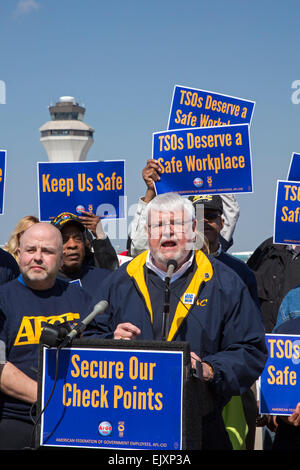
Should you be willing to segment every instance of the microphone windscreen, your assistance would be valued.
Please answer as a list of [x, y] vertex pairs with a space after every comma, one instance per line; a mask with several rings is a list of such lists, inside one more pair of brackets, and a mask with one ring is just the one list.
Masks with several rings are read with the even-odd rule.
[[170, 259], [167, 264], [167, 268], [171, 267], [169, 266], [174, 266], [174, 271], [177, 267], [177, 261], [173, 259]]

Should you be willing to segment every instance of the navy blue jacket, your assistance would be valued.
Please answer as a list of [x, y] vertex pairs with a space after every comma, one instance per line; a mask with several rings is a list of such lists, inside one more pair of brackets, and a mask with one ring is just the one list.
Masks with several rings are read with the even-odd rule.
[[[222, 417], [223, 408], [233, 395], [239, 395], [249, 389], [260, 375], [264, 367], [267, 357], [264, 328], [261, 313], [252, 298], [245, 284], [233, 270], [217, 259], [208, 257], [201, 251], [196, 251], [192, 267], [180, 278], [171, 283], [170, 310], [172, 321], [167, 340], [188, 342], [191, 350], [214, 368], [214, 379], [208, 384], [214, 400], [214, 410], [202, 417], [202, 448], [206, 450], [211, 449], [228, 449], [232, 448]], [[146, 267], [147, 252], [143, 252], [131, 261], [112, 273], [99, 291], [93, 303], [103, 299], [108, 300], [110, 305], [105, 313], [96, 317], [97, 323], [103, 337], [113, 337], [113, 332], [119, 323], [129, 322], [140, 328], [141, 334], [137, 340], [159, 340], [159, 321], [164, 302], [163, 289], [163, 281]]]
[[252, 298], [260, 309], [260, 303], [258, 297], [257, 284], [256, 279], [254, 274], [251, 270], [246, 263], [235, 257], [223, 251], [215, 258], [217, 259], [225, 264], [235, 271], [241, 278], [244, 282], [248, 288]]
[[12, 255], [4, 250], [0, 248], [0, 285], [4, 284], [5, 283], [18, 277], [19, 273], [19, 268], [18, 264]]
[[112, 271], [102, 268], [98, 268], [92, 265], [84, 264], [79, 272], [78, 272], [71, 277], [67, 275], [61, 270], [58, 275], [58, 279], [61, 279], [73, 283], [77, 284], [84, 288], [91, 296], [93, 296], [102, 283]]
[[[172, 312], [173, 320], [168, 337], [168, 341], [188, 341], [191, 350], [200, 356], [202, 360], [210, 363], [215, 371], [212, 386], [220, 406], [225, 405], [233, 395], [240, 395], [248, 389], [260, 375], [264, 367], [267, 356], [264, 328], [261, 313], [251, 297], [248, 289], [239, 276], [222, 262], [204, 255], [200, 250], [195, 255], [195, 264], [193, 277], [189, 280], [184, 292], [179, 294], [184, 301], [185, 294], [193, 294], [193, 304], [176, 302], [176, 311]], [[153, 310], [145, 275], [145, 263], [148, 252], [144, 252], [111, 274], [94, 299], [94, 303], [102, 299], [107, 299], [110, 305], [108, 310], [96, 319], [103, 336], [112, 337], [115, 329], [119, 323], [130, 322], [141, 329], [141, 335], [136, 339], [143, 340], [154, 340], [154, 317], [157, 313], [157, 309]]]

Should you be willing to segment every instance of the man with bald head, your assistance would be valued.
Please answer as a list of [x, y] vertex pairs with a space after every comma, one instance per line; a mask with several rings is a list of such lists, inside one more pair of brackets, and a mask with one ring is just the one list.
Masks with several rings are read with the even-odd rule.
[[23, 279], [30, 288], [38, 290], [44, 290], [53, 287], [59, 269], [62, 263], [62, 238], [60, 232], [51, 225], [47, 223], [39, 223], [30, 227], [23, 235], [20, 240], [20, 247], [18, 250], [19, 264]]
[[62, 263], [62, 248], [63, 244], [60, 230], [48, 223], [37, 223], [25, 231], [21, 238], [18, 255], [19, 259], [20, 274], [18, 278], [7, 283], [0, 287], [0, 449], [20, 449], [29, 446], [33, 427], [30, 410], [37, 399], [38, 346], [42, 329], [48, 322], [52, 324], [68, 321], [77, 321], [83, 318], [89, 313], [88, 309], [91, 300], [89, 296], [81, 287], [56, 278]]

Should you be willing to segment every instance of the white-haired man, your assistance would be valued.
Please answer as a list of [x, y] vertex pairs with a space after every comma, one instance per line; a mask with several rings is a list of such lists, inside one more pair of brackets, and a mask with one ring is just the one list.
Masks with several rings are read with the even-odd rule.
[[[109, 310], [100, 320], [103, 333], [116, 339], [162, 340], [162, 316], [164, 300], [164, 282], [169, 260], [176, 260], [177, 266], [172, 277], [170, 287], [170, 322], [167, 329], [167, 341], [188, 341], [190, 348], [193, 368], [197, 361], [201, 361], [204, 380], [208, 382], [214, 398], [214, 411], [203, 418], [203, 430], [202, 441], [198, 446], [203, 449], [231, 449], [231, 444], [222, 419], [222, 409], [233, 395], [238, 395], [250, 387], [262, 372], [267, 357], [263, 325], [260, 313], [247, 288], [238, 275], [218, 260], [205, 255], [201, 250], [194, 250], [194, 240], [196, 233], [196, 223], [194, 209], [191, 201], [174, 193], [168, 193], [154, 198], [147, 206], [147, 229], [149, 249], [136, 257], [111, 275], [101, 295], [108, 299], [110, 304]], [[192, 444], [193, 448], [197, 447], [197, 442]]]

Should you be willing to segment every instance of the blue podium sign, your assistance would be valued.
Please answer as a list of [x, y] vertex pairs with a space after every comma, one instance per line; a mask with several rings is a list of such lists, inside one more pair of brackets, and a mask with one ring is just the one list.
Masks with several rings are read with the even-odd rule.
[[6, 150], [0, 150], [0, 215], [3, 215], [4, 211], [4, 200], [5, 190], [6, 170], [6, 157], [7, 153]]
[[68, 212], [80, 214], [81, 210], [89, 211], [103, 218], [109, 218], [116, 219], [125, 217], [125, 164], [124, 160], [115, 160], [113, 161], [95, 161], [73, 162], [40, 162], [37, 164], [38, 176], [39, 216], [41, 221], [48, 221], [52, 219], [62, 212]]
[[299, 400], [299, 384], [300, 362], [300, 336], [272, 334], [266, 334], [266, 343], [268, 350], [268, 358], [263, 372], [260, 378], [260, 414], [283, 415], [291, 415], [294, 411]]
[[249, 124], [240, 125], [189, 129], [182, 129], [153, 133], [153, 158], [158, 160], [161, 170], [161, 180], [155, 183], [156, 193], [177, 192], [184, 196], [200, 194], [243, 193], [253, 192], [251, 152], [250, 147]]
[[[59, 352], [58, 378], [52, 397], [42, 415], [39, 438], [41, 446], [54, 446], [100, 448], [164, 450], [169, 449], [181, 449], [182, 443], [183, 364], [183, 351], [160, 351], [132, 349], [73, 348], [62, 348]], [[42, 410], [50, 395], [53, 387], [56, 368], [56, 349], [43, 348], [43, 359], [41, 385]]]
[[213, 92], [176, 85], [174, 88], [168, 124], [168, 129], [207, 127], [238, 124], [250, 124], [255, 104], [255, 102]]
[[283, 181], [277, 181], [276, 196], [274, 216], [274, 243], [281, 244], [291, 244], [300, 245], [300, 232], [299, 228], [300, 224], [300, 182], [294, 181]]

